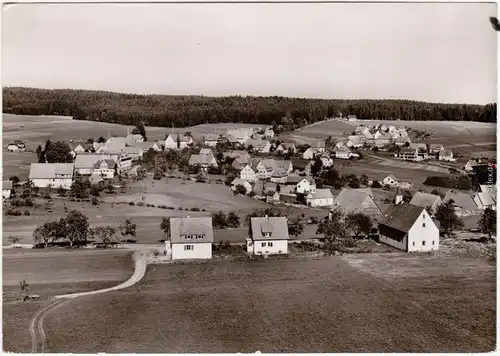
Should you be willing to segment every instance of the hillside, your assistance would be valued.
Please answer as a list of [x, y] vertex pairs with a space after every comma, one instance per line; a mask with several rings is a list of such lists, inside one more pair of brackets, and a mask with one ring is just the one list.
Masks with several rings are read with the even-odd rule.
[[337, 100], [292, 98], [278, 97], [244, 97], [238, 96], [222, 97], [152, 95], [125, 94], [100, 91], [74, 90], [67, 89], [57, 90], [26, 88], [8, 88], [3, 88], [3, 112], [22, 115], [59, 115], [72, 116], [78, 120], [88, 120], [131, 125], [141, 122], [149, 126], [172, 127], [184, 127], [207, 123], [225, 123], [232, 122], [258, 124], [283, 125], [286, 130], [297, 128], [338, 114], [355, 115], [361, 119], [392, 120], [390, 119], [429, 121], [463, 121], [496, 122], [496, 104], [481, 105], [429, 103], [403, 100]]

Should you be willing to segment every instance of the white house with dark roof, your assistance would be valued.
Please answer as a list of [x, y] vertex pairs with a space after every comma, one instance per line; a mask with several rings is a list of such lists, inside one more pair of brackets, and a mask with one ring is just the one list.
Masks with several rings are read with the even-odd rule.
[[170, 240], [165, 241], [167, 256], [171, 256], [172, 260], [195, 259], [212, 259], [213, 230], [211, 217], [191, 217], [174, 217], [170, 218]]
[[440, 150], [438, 154], [438, 160], [443, 161], [453, 162], [457, 160], [454, 158], [452, 150]]
[[288, 254], [288, 248], [289, 235], [288, 230], [288, 222], [286, 217], [269, 217], [251, 217], [251, 229], [252, 233], [250, 237], [246, 239], [247, 253], [258, 255], [283, 254]]
[[240, 179], [245, 180], [249, 182], [254, 182], [258, 179], [257, 176], [256, 171], [248, 164], [246, 164], [243, 169], [242, 168], [239, 174], [240, 175]]
[[236, 190], [238, 185], [239, 185], [243, 186], [246, 190], [246, 194], [250, 193], [252, 190], [252, 185], [247, 181], [239, 178], [235, 178], [231, 183], [231, 190], [235, 191]]
[[9, 151], [15, 152], [19, 151], [22, 152], [26, 151], [26, 146], [24, 142], [20, 140], [14, 140], [7, 145], [6, 149]]
[[104, 159], [100, 160], [95, 163], [94, 162], [93, 168], [91, 174], [99, 175], [100, 176], [105, 179], [113, 179], [116, 173], [117, 165], [116, 163], [113, 159], [109, 158], [108, 159]]
[[429, 147], [429, 153], [434, 154], [436, 154], [443, 150], [444, 150], [444, 146], [441, 144], [430, 144]]
[[217, 144], [220, 136], [219, 134], [207, 134], [203, 136], [203, 143], [205, 146], [212, 147], [216, 147]]
[[317, 189], [313, 192], [308, 193], [308, 194], [306, 198], [306, 203], [312, 207], [330, 207], [333, 205], [334, 199], [333, 195], [330, 189], [326, 188], [324, 189]]
[[[192, 138], [183, 134], [169, 134], [165, 140], [165, 145], [164, 143], [165, 150], [170, 149], [177, 150], [181, 150], [187, 148], [192, 142]], [[178, 146], [178, 142], [179, 140], [179, 144]]]
[[281, 143], [275, 150], [275, 152], [278, 152], [284, 154], [295, 154], [297, 150], [294, 144], [292, 143]]
[[287, 184], [291, 184], [290, 183], [294, 184], [294, 191], [298, 193], [304, 194], [313, 193], [313, 195], [316, 191], [316, 185], [314, 179], [311, 177], [292, 176], [287, 178]]
[[13, 182], [9, 180], [5, 181], [4, 179], [3, 184], [2, 195], [4, 199], [8, 199], [11, 197], [13, 186]]
[[61, 187], [64, 189], [70, 189], [73, 182], [74, 170], [74, 163], [32, 163], [30, 167], [29, 180], [32, 181], [34, 187], [44, 188], [48, 187], [57, 188]]
[[269, 153], [270, 151], [271, 145], [269, 141], [268, 140], [254, 139], [250, 139], [246, 141], [246, 147], [252, 147], [254, 152], [265, 153]]
[[391, 187], [397, 187], [399, 183], [397, 178], [393, 175], [388, 175], [387, 177], [383, 179], [382, 183], [383, 185], [387, 185]]
[[200, 154], [194, 154], [190, 156], [188, 164], [191, 166], [197, 165], [201, 166], [202, 169], [207, 169], [210, 167], [218, 167], [218, 164], [216, 158], [212, 155], [214, 154], [207, 153], [209, 154], [204, 154], [200, 152]]
[[427, 252], [439, 249], [439, 230], [425, 208], [419, 207], [409, 204], [398, 204], [390, 207], [388, 211], [383, 216], [379, 224], [379, 238], [381, 242], [406, 252]]

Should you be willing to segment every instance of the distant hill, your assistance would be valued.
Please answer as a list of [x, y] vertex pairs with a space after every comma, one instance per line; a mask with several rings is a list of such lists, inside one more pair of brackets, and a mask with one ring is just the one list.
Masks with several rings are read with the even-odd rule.
[[125, 94], [101, 91], [75, 90], [65, 89], [59, 90], [7, 87], [3, 89], [3, 112], [24, 115], [59, 115], [72, 116], [78, 120], [88, 120], [133, 125], [141, 122], [149, 126], [174, 127], [184, 127], [207, 123], [225, 123], [232, 122], [279, 126], [283, 124], [283, 130], [291, 130], [341, 113], [345, 116], [356, 115], [359, 119], [445, 121], [463, 121], [496, 122], [496, 103], [485, 105], [449, 104], [429, 103], [405, 100], [368, 100], [312, 99], [277, 97], [244, 97], [240, 96], [218, 97]]

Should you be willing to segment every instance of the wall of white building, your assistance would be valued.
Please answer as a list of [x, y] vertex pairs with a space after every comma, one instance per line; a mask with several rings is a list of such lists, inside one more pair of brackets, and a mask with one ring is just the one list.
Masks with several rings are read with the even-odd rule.
[[425, 252], [439, 249], [439, 230], [433, 222], [427, 212], [423, 211], [410, 230], [408, 234], [409, 238], [408, 251], [411, 252]]
[[334, 198], [323, 198], [321, 199], [307, 199], [307, 203], [311, 205], [311, 207], [317, 207], [332, 206], [334, 201]]
[[258, 255], [281, 254], [288, 254], [288, 240], [260, 240], [252, 242], [251, 240], [247, 240], [247, 252], [249, 252]]
[[4, 199], [9, 199], [11, 195], [11, 190], [9, 189], [3, 189], [2, 194]]
[[53, 188], [58, 188], [62, 186], [65, 189], [70, 189], [71, 186], [73, 182], [73, 178], [57, 178], [55, 179], [31, 179], [33, 183], [33, 186], [41, 188], [46, 188], [50, 186]]
[[[172, 260], [187, 259], [212, 259], [212, 243], [172, 243]], [[186, 246], [191, 246], [189, 250]]]

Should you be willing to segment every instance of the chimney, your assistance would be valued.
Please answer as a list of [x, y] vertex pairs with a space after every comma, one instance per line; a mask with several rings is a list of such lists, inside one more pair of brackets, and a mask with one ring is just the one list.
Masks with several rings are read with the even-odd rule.
[[400, 189], [398, 188], [396, 192], [395, 200], [395, 204], [397, 205], [402, 203], [403, 201], [403, 194], [402, 194]]

